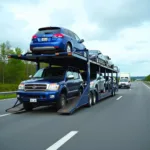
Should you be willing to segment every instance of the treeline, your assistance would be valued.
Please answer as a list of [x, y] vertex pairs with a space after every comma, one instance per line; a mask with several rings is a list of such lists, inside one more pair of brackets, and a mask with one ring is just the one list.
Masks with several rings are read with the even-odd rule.
[[[23, 51], [18, 47], [12, 49], [10, 44], [9, 42], [5, 42], [0, 44], [0, 84], [2, 87], [2, 84], [18, 84], [23, 80], [28, 79], [29, 75], [33, 75], [35, 73], [36, 69], [36, 64], [33, 62], [21, 61], [23, 60], [8, 59], [8, 55], [12, 54], [16, 54], [18, 55], [23, 53]], [[43, 63], [41, 67], [43, 67], [46, 65], [44, 64]]]
[[144, 81], [150, 81], [150, 75], [149, 75], [145, 77]]

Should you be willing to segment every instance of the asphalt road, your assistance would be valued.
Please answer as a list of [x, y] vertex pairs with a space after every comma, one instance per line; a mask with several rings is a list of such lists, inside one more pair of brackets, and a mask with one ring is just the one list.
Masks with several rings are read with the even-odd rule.
[[0, 101], [0, 150], [56, 150], [57, 148], [61, 150], [150, 150], [150, 89], [141, 82], [137, 82], [132, 84], [131, 90], [125, 89], [121, 89], [115, 97], [108, 98], [100, 102], [96, 105], [90, 108], [82, 108], [72, 115], [68, 116], [60, 115], [57, 114], [54, 109], [48, 108], [37, 109], [32, 112], [17, 114], [7, 114], [4, 110], [12, 104], [13, 100], [4, 101]]

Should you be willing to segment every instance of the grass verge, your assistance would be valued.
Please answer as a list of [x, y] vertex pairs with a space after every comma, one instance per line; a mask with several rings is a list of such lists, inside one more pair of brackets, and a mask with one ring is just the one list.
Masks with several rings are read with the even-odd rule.
[[0, 95], [0, 100], [12, 98], [16, 98], [16, 94], [8, 94], [4, 95]]

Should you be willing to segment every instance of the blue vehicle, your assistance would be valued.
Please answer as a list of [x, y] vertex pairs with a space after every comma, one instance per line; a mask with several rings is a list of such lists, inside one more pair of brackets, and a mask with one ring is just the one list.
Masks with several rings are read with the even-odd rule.
[[41, 54], [46, 53], [48, 54], [56, 52], [70, 52], [78, 50], [85, 50], [85, 46], [82, 44], [84, 41], [84, 40], [79, 38], [75, 33], [67, 29], [60, 27], [42, 27], [44, 28], [39, 28], [36, 34], [34, 36], [33, 34], [32, 40], [30, 44], [30, 50], [35, 54]]
[[66, 67], [68, 68], [62, 67], [49, 67], [47, 68], [39, 69], [31, 79], [21, 82], [21, 83], [18, 88], [17, 96], [19, 101], [23, 103], [25, 110], [29, 111], [33, 109], [35, 106], [48, 105], [56, 105], [57, 109], [58, 110], [65, 106], [69, 99], [75, 96], [76, 96], [80, 95], [83, 91], [83, 80], [78, 70], [74, 68]]

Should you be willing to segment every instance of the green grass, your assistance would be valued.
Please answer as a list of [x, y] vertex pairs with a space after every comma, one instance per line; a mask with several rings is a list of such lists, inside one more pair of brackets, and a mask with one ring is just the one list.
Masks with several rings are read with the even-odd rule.
[[0, 95], [0, 100], [12, 98], [16, 98], [16, 94], [7, 94], [3, 95]]
[[148, 85], [149, 87], [150, 85], [150, 81], [144, 81], [144, 83]]

